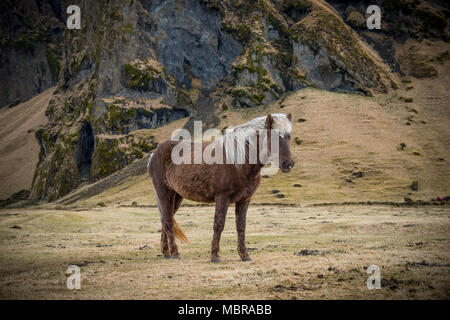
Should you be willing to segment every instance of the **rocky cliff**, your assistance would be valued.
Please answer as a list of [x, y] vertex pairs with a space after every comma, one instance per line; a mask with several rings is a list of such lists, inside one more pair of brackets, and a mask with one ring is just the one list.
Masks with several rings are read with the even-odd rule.
[[59, 59], [61, 54], [62, 34], [65, 27], [65, 11], [66, 5], [61, 1], [7, 1], [0, 4], [0, 79], [2, 84], [0, 88], [0, 107], [17, 105], [20, 101], [24, 101], [56, 84], [60, 69]]
[[[362, 39], [370, 40], [363, 27], [363, 8], [337, 1], [307, 0], [271, 0], [245, 1], [241, 0], [155, 1], [146, 0], [70, 1], [81, 8], [81, 30], [65, 29], [66, 1], [34, 1], [31, 6], [7, 3], [3, 12], [0, 78], [3, 83], [0, 99], [1, 107], [27, 98], [56, 83], [57, 88], [47, 108], [48, 124], [36, 132], [41, 150], [31, 193], [32, 201], [57, 199], [84, 183], [94, 182], [122, 168], [155, 148], [156, 142], [146, 129], [156, 128], [183, 117], [203, 119], [208, 127], [216, 125], [220, 112], [229, 108], [248, 108], [268, 103], [281, 97], [284, 93], [310, 86], [332, 91], [351, 92], [368, 95], [397, 88], [390, 71], [398, 71], [391, 63], [388, 67]], [[398, 59], [381, 45], [382, 41], [372, 40], [374, 47], [388, 63]], [[443, 23], [440, 15], [433, 6], [421, 11]], [[446, 23], [426, 35], [443, 37], [447, 29]], [[402, 35], [390, 34], [389, 28], [376, 33], [393, 41]], [[392, 1], [392, 11], [405, 9], [395, 5], [409, 1]]]

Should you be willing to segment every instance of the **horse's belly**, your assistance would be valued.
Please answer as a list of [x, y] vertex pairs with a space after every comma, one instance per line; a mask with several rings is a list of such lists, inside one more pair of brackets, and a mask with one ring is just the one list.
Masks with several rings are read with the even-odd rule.
[[215, 202], [214, 197], [208, 196], [209, 195], [204, 195], [183, 190], [174, 190], [184, 198], [192, 201], [209, 203], [213, 203]]
[[205, 202], [214, 202], [215, 194], [215, 184], [213, 175], [209, 172], [199, 171], [197, 165], [182, 165], [177, 167], [172, 167], [166, 176], [167, 182], [170, 187], [184, 198], [192, 201]]

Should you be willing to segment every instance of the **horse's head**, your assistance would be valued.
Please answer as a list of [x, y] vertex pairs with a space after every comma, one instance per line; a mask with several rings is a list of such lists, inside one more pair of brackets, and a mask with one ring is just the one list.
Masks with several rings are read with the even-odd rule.
[[[273, 116], [269, 114], [266, 119], [266, 127], [268, 131], [270, 138], [276, 131], [278, 134], [278, 165], [282, 172], [286, 173], [291, 171], [292, 167], [294, 167], [294, 161], [293, 161], [290, 149], [290, 143], [291, 137], [290, 135], [292, 126], [291, 122], [292, 118], [291, 114], [286, 115], [282, 114], [278, 114]], [[269, 153], [272, 153], [271, 140], [273, 139], [268, 139], [268, 147]], [[271, 157], [276, 156], [274, 152]]]

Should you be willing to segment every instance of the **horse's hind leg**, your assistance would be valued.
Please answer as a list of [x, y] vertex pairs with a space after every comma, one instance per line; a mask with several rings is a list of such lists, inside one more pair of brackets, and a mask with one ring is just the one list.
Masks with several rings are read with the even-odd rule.
[[[171, 256], [169, 246], [169, 240], [167, 234], [168, 233], [164, 231], [163, 214], [160, 203], [158, 203], [158, 206], [161, 212], [161, 221], [162, 225], [161, 236], [161, 251], [165, 259], [171, 258]], [[180, 195], [176, 194], [175, 195], [173, 209], [174, 207], [173, 212], [171, 215], [172, 217], [181, 205], [183, 199]], [[160, 201], [159, 198], [158, 201]], [[170, 208], [170, 203], [169, 206]]]
[[[167, 234], [164, 229], [164, 225], [163, 218], [164, 214], [163, 212], [161, 200], [157, 193], [155, 188], [157, 205], [160, 212], [160, 218], [162, 227], [161, 230], [161, 239], [160, 243], [161, 247], [161, 251], [163, 255], [166, 259], [170, 258], [169, 244]], [[164, 197], [164, 202], [168, 201]]]
[[175, 200], [173, 214], [174, 216], [175, 214], [178, 210], [181, 205], [183, 198], [184, 197], [180, 196], [177, 192], [175, 195]]
[[157, 192], [158, 194], [161, 212], [162, 231], [166, 234], [161, 236], [161, 246], [164, 256], [167, 257], [167, 252], [166, 247], [168, 247], [171, 257], [174, 258], [179, 259], [180, 257], [177, 246], [175, 242], [174, 232], [173, 229], [174, 225], [173, 220], [173, 216], [175, 209], [179, 207], [180, 203], [177, 206], [176, 201], [178, 195], [173, 191], [165, 189], [164, 192]]
[[165, 231], [163, 230], [161, 230], [161, 251], [164, 257], [164, 258], [168, 259], [172, 256], [170, 256], [169, 245], [167, 235]]

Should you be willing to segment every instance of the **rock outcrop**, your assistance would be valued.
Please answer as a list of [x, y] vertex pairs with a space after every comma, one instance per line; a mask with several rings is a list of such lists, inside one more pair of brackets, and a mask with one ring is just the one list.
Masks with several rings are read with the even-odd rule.
[[10, 1], [2, 3], [0, 14], [0, 83], [0, 108], [7, 106], [14, 106], [51, 87], [57, 83], [60, 67], [59, 59], [62, 53], [62, 33], [65, 27], [64, 20], [64, 13], [67, 6], [64, 1]]
[[[427, 64], [423, 62], [424, 58], [419, 57], [414, 52], [410, 58], [397, 54], [398, 47], [404, 43], [409, 39], [420, 41], [424, 39], [438, 39], [447, 42], [450, 40], [450, 27], [447, 20], [450, 13], [450, 6], [444, 1], [380, 0], [350, 1], [330, 0], [329, 2], [340, 14], [351, 27], [366, 41], [375, 49], [392, 71], [405, 75], [424, 77], [430, 77], [436, 75]], [[365, 23], [366, 10], [369, 5], [378, 5], [381, 10], [381, 29], [376, 31], [368, 30]]]
[[[57, 199], [83, 184], [97, 181], [139, 159], [156, 147], [156, 141], [146, 129], [152, 129], [184, 117], [199, 118], [216, 124], [216, 115], [226, 108], [248, 108], [268, 103], [279, 98], [286, 92], [312, 86], [328, 90], [359, 93], [367, 95], [388, 90], [390, 86], [389, 70], [365, 46], [358, 34], [344, 22], [342, 15], [355, 29], [362, 18], [356, 12], [349, 18], [321, 0], [263, 0], [253, 1], [209, 0], [187, 1], [176, 0], [84, 1], [71, 2], [81, 7], [81, 30], [69, 30], [64, 27], [66, 2], [60, 2], [57, 7], [53, 1], [37, 1], [31, 10], [38, 16], [52, 17], [55, 23], [41, 24], [48, 38], [34, 41], [35, 51], [25, 64], [25, 54], [17, 55], [13, 44], [22, 39], [28, 39], [37, 32], [36, 26], [25, 28], [26, 21], [13, 20], [2, 32], [9, 35], [1, 40], [9, 45], [3, 50], [0, 77], [4, 80], [11, 76], [12, 81], [2, 89], [0, 104], [5, 105], [16, 99], [24, 99], [57, 82], [58, 87], [47, 109], [48, 125], [36, 132], [41, 151], [31, 193], [32, 201]], [[36, 80], [27, 80], [19, 91], [21, 77], [26, 77], [40, 67]], [[15, 62], [26, 70], [11, 71]], [[42, 87], [32, 86], [36, 82]]]

